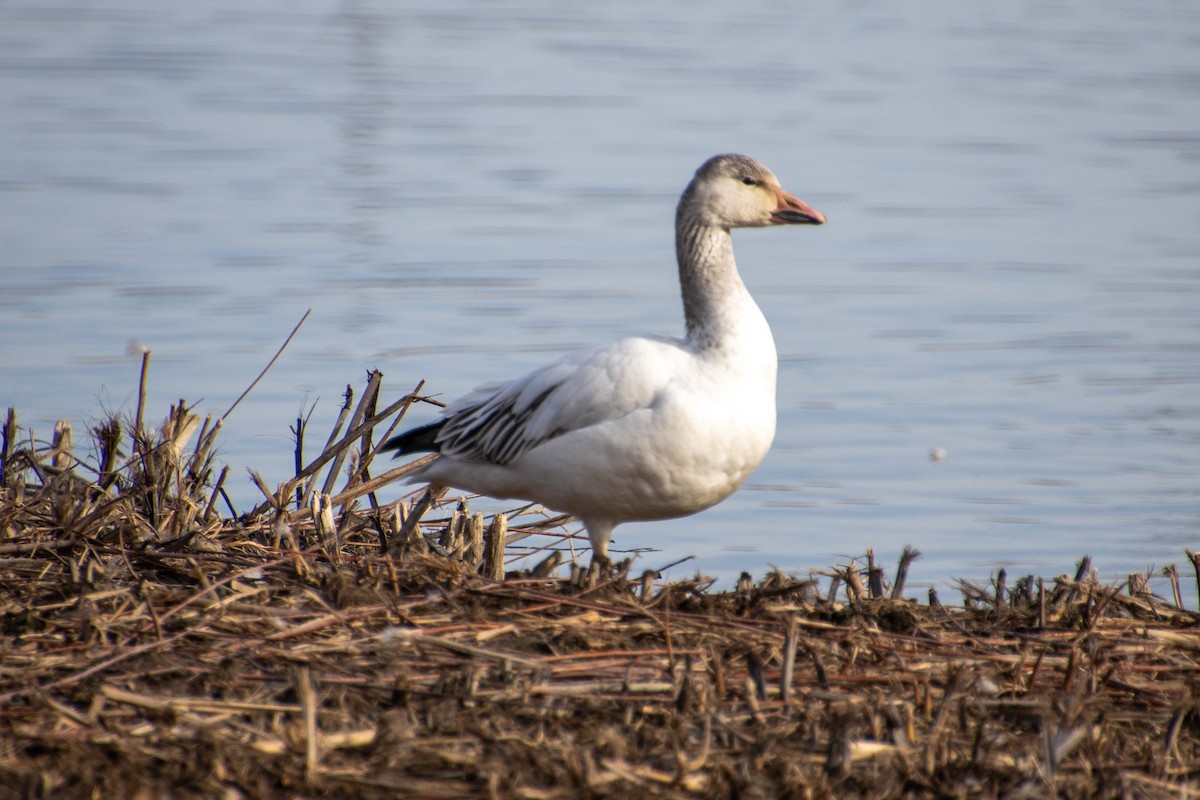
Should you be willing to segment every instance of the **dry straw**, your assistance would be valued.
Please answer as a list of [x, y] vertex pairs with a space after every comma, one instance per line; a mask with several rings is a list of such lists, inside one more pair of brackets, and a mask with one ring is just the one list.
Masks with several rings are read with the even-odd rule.
[[0, 463], [0, 796], [31, 798], [472, 797], [519, 798], [641, 797], [1200, 797], [1200, 636], [1197, 613], [1183, 609], [1177, 569], [1171, 602], [1151, 594], [1143, 575], [1120, 587], [1101, 584], [1084, 562], [1074, 576], [963, 586], [964, 608], [902, 600], [904, 577], [916, 551], [905, 551], [890, 592], [874, 556], [801, 578], [776, 573], [717, 592], [707, 578], [664, 583], [655, 573], [555, 571], [574, 542], [537, 508], [487, 518], [456, 502], [381, 503], [376, 493], [411, 467], [374, 469], [378, 446], [419, 396], [420, 387], [380, 409], [382, 376], [374, 372], [357, 404], [351, 391], [321, 454], [306, 463], [298, 443], [296, 474], [274, 487], [256, 476], [264, 502], [239, 516], [221, 496], [228, 475], [212, 455], [220, 424], [177, 402], [155, 431], [145, 429], [143, 401], [132, 426], [112, 418], [92, 431], [93, 452], [84, 455], [66, 427], [44, 444], [7, 414]]

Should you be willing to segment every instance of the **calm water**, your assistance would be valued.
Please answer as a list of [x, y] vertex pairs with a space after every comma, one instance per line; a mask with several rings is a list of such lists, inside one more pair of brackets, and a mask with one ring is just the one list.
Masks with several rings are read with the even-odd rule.
[[288, 2], [238, 3], [3, 4], [0, 19], [0, 406], [14, 405], [43, 436], [60, 416], [86, 427], [104, 411], [133, 408], [138, 362], [126, 353], [131, 340], [151, 348], [154, 414], [181, 396], [218, 415], [242, 392], [308, 307], [315, 312], [282, 360], [228, 421], [222, 456], [236, 468], [235, 498], [246, 506], [257, 497], [242, 468], [255, 467], [273, 484], [290, 474], [289, 423], [315, 401], [314, 442], [325, 437], [346, 382], [360, 387], [367, 368], [383, 369], [394, 397], [426, 377], [429, 390], [452, 398], [481, 381], [514, 375], [568, 349], [634, 332], [676, 333], [681, 326], [670, 236], [675, 199], [697, 165], [713, 152], [744, 151], [768, 163], [788, 188], [829, 216], [823, 229], [743, 231], [736, 238], [742, 272], [773, 324], [781, 354], [779, 438], [768, 460], [739, 495], [694, 519], [619, 528], [616, 547], [654, 546], [647, 567], [696, 554], [677, 574], [821, 568], [871, 547], [890, 562], [907, 543], [925, 552], [912, 576], [945, 591], [953, 577], [984, 578], [997, 567], [1054, 576], [1089, 552], [1106, 579], [1175, 562], [1200, 539], [1200, 4], [1087, 0], [996, 4], [843, 2], [649, 3]]

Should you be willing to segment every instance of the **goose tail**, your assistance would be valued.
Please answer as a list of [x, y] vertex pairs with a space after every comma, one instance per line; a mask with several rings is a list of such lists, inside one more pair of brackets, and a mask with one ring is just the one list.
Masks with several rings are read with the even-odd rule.
[[414, 453], [429, 452], [440, 452], [440, 446], [436, 440], [445, 423], [445, 419], [430, 424], [415, 428], [397, 435], [390, 439], [383, 445], [382, 450], [387, 451], [396, 451], [396, 456]]

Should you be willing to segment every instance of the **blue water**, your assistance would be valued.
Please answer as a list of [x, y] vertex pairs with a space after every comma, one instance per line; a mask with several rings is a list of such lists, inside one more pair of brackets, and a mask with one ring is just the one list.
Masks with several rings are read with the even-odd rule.
[[515, 375], [571, 348], [637, 332], [677, 333], [681, 327], [671, 236], [674, 201], [696, 166], [713, 152], [742, 151], [768, 163], [788, 188], [829, 216], [822, 229], [742, 231], [735, 238], [742, 273], [772, 322], [781, 354], [779, 435], [771, 455], [741, 493], [697, 518], [619, 528], [615, 547], [652, 547], [646, 567], [696, 554], [673, 575], [820, 569], [872, 547], [888, 562], [908, 543], [926, 554], [911, 570], [913, 594], [1007, 566], [1010, 574], [1067, 572], [1088, 552], [1107, 581], [1181, 560], [1183, 547], [1200, 548], [1200, 11], [1193, 2], [915, 3], [616, 3], [318, 2], [167, 4], [0, 5], [0, 400], [45, 438], [59, 417], [85, 429], [107, 410], [132, 411], [141, 345], [151, 349], [151, 408], [158, 417], [180, 396], [219, 416], [254, 378], [308, 307], [314, 313], [271, 373], [227, 420], [222, 453], [240, 507], [258, 501], [245, 467], [276, 483], [291, 474], [290, 424], [315, 402], [313, 450], [332, 424], [343, 388], [379, 367], [393, 397], [426, 378], [428, 390], [450, 399], [480, 382]]

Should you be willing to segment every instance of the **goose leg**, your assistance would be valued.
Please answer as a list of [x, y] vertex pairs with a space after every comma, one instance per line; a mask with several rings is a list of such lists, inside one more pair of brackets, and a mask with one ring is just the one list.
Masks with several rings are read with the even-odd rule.
[[607, 551], [615, 525], [607, 520], [584, 519], [582, 521], [586, 530], [593, 549], [592, 561], [604, 564], [609, 562]]

